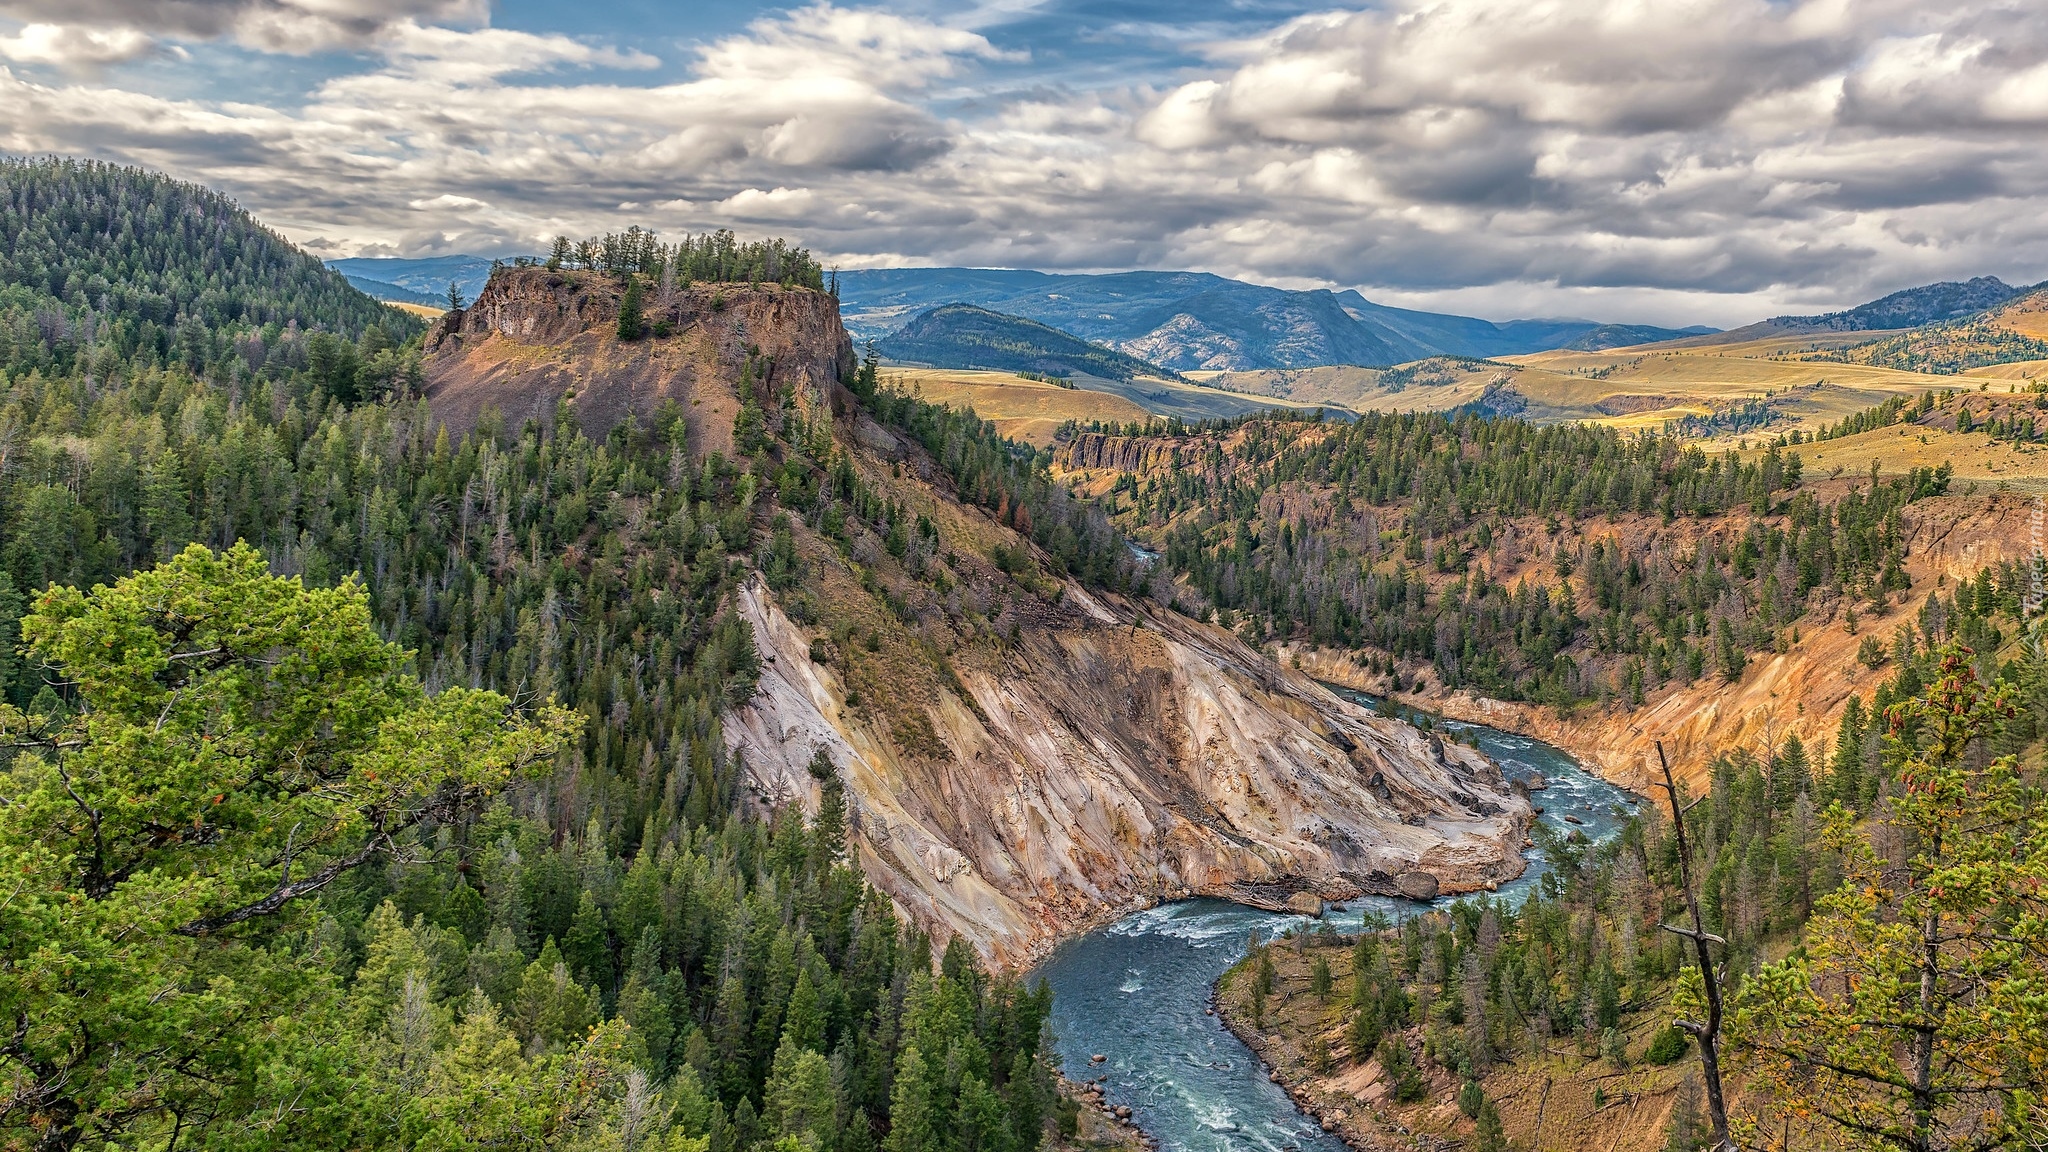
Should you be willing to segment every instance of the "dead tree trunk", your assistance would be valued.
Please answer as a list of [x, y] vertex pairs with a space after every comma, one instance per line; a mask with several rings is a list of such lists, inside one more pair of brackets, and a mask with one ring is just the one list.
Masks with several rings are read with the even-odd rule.
[[1691, 855], [1683, 818], [1693, 805], [1682, 805], [1660, 740], [1655, 742], [1677, 841], [1681, 884], [1690, 918], [1691, 928], [1662, 924], [1662, 929], [1692, 940], [1704, 987], [1708, 1011], [1706, 1021], [1677, 1020], [1676, 1026], [1693, 1036], [1698, 1043], [1713, 1139], [1713, 1152], [1734, 1152], [1735, 1147], [1730, 1138], [1719, 1060], [1718, 1048], [1723, 1018], [1722, 979], [1712, 961], [1710, 944], [1727, 944], [1723, 939], [1706, 931], [1691, 873]]

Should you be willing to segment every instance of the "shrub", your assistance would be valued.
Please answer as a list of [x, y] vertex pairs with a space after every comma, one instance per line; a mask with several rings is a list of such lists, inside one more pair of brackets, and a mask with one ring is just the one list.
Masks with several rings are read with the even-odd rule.
[[1652, 1064], [1667, 1065], [1681, 1058], [1686, 1053], [1686, 1035], [1675, 1026], [1668, 1026], [1655, 1034], [1645, 1054], [1645, 1059]]

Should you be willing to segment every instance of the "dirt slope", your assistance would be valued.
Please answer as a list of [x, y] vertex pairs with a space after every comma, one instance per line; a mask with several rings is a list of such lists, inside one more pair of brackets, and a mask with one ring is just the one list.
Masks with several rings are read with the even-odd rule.
[[[1841, 621], [1801, 620], [1799, 640], [1786, 653], [1753, 655], [1740, 679], [1730, 684], [1710, 675], [1687, 685], [1674, 683], [1648, 696], [1641, 708], [1584, 706], [1568, 714], [1549, 707], [1499, 701], [1436, 686], [1423, 693], [1394, 693], [1399, 699], [1428, 710], [1537, 737], [1560, 747], [1616, 783], [1642, 792], [1655, 765], [1654, 743], [1660, 739], [1677, 775], [1698, 785], [1712, 756], [1724, 748], [1747, 746], [1757, 751], [1795, 732], [1813, 750], [1833, 737], [1849, 695], [1867, 697], [1894, 671], [1887, 665], [1872, 670], [1855, 659], [1866, 635], [1888, 642], [1898, 627], [1913, 620], [1931, 591], [1974, 576], [1984, 566], [2026, 556], [2034, 501], [2016, 494], [1994, 493], [1981, 496], [1947, 496], [1918, 501], [1902, 511], [1908, 535], [1906, 569], [1914, 584], [1881, 616], [1860, 609], [1856, 633], [1848, 632]], [[1318, 679], [1384, 694], [1390, 678], [1365, 671], [1345, 653], [1282, 645], [1279, 659]], [[1647, 520], [1587, 527], [1588, 540], [1607, 534], [1650, 539], [1660, 530]]]

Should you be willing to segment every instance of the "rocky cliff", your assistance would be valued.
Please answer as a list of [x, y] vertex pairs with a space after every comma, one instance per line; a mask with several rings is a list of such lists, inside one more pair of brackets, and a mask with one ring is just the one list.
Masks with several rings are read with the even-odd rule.
[[[757, 585], [742, 604], [766, 657], [761, 691], [726, 730], [766, 804], [811, 798], [816, 785], [808, 765], [823, 748], [849, 784], [865, 872], [920, 922], [965, 934], [999, 959], [1023, 963], [1064, 935], [1158, 900], [1205, 894], [1277, 906], [1292, 892], [1339, 900], [1365, 892], [1419, 896], [1478, 889], [1518, 874], [1529, 806], [1484, 755], [1350, 705], [1299, 674], [1285, 672], [1224, 633], [1171, 614], [1139, 616], [1132, 606], [1067, 585], [1060, 600], [1006, 647], [961, 651], [951, 662], [960, 689], [924, 692], [905, 684], [907, 701], [865, 712], [850, 706], [848, 681], [814, 656], [813, 637]], [[931, 735], [923, 746], [903, 735], [906, 726]]]
[[1154, 472], [1175, 470], [1198, 463], [1200, 445], [1191, 441], [1179, 441], [1164, 437], [1139, 437], [1080, 432], [1059, 445], [1055, 451], [1054, 464], [1062, 471], [1107, 470], [1121, 472]]
[[730, 450], [730, 426], [739, 406], [734, 387], [751, 355], [759, 400], [771, 407], [787, 392], [807, 405], [827, 406], [854, 365], [853, 345], [839, 323], [837, 302], [825, 293], [776, 285], [705, 284], [648, 293], [643, 306], [647, 336], [626, 342], [616, 336], [622, 289], [615, 279], [598, 273], [529, 267], [499, 268], [473, 305], [444, 314], [427, 334], [427, 396], [435, 415], [458, 431], [472, 428], [488, 403], [514, 425], [530, 417], [551, 419], [558, 403], [567, 398], [587, 432], [600, 435], [632, 413], [646, 418], [668, 399], [680, 406], [690, 426], [693, 451]]
[[[817, 806], [821, 785], [812, 768], [821, 750], [847, 788], [854, 850], [868, 877], [920, 925], [939, 935], [963, 934], [998, 962], [1026, 964], [1067, 934], [1161, 899], [1206, 893], [1274, 905], [1376, 892], [1422, 895], [1479, 889], [1519, 873], [1529, 806], [1483, 754], [1367, 713], [1242, 645], [1229, 633], [1066, 582], [1029, 540], [953, 494], [937, 461], [869, 416], [838, 383], [852, 356], [830, 296], [768, 287], [701, 286], [648, 302], [650, 322], [665, 318], [670, 334], [622, 343], [616, 336], [617, 288], [595, 275], [502, 269], [474, 306], [439, 323], [429, 338], [428, 398], [440, 418], [467, 427], [491, 404], [512, 421], [551, 414], [566, 399], [588, 431], [673, 400], [689, 422], [693, 451], [731, 451], [738, 384], [750, 363], [771, 436], [787, 421], [781, 398], [806, 416], [804, 447], [777, 438], [749, 468], [799, 476], [820, 468], [867, 493], [855, 505], [811, 498], [781, 509], [764, 490], [755, 525], [797, 574], [773, 587], [756, 576], [737, 599], [763, 660], [759, 693], [725, 722], [726, 742], [746, 767], [751, 804]], [[877, 508], [921, 525], [913, 544], [886, 546]]]

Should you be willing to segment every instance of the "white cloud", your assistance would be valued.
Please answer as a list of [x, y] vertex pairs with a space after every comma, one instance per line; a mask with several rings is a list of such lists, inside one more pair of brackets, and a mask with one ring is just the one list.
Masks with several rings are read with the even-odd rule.
[[160, 50], [153, 38], [132, 28], [96, 29], [46, 23], [31, 23], [10, 36], [0, 36], [0, 56], [25, 64], [47, 64], [71, 70], [88, 70], [153, 54]]
[[0, 0], [0, 16], [62, 27], [75, 35], [116, 34], [155, 43], [162, 39], [203, 40], [226, 39], [263, 51], [298, 54], [369, 45], [397, 26], [418, 22], [481, 24], [489, 18], [489, 0]]
[[[620, 226], [626, 211], [662, 229], [771, 226], [848, 263], [1197, 267], [1274, 282], [1380, 286], [1401, 298], [1671, 321], [1681, 306], [1709, 323], [1851, 301], [1916, 280], [1991, 272], [2026, 280], [2048, 274], [2048, 8], [2005, 0], [1667, 0], [1392, 0], [1380, 9], [1315, 15], [1212, 49], [1211, 65], [1156, 89], [1140, 74], [1098, 91], [1017, 87], [982, 70], [1016, 64], [977, 31], [902, 14], [821, 4], [769, 18], [693, 51], [682, 75], [633, 76], [659, 62], [630, 48], [481, 25], [482, 0], [0, 0], [0, 9], [54, 28], [0, 40], [0, 55], [84, 68], [162, 40], [214, 36], [293, 51], [344, 40], [373, 55], [373, 65], [321, 82], [289, 108], [172, 100], [95, 83], [43, 84], [0, 70], [0, 145], [16, 151], [74, 151], [150, 164], [222, 186], [290, 232], [372, 251], [526, 250], [537, 237]], [[79, 28], [110, 39], [65, 42]]]

